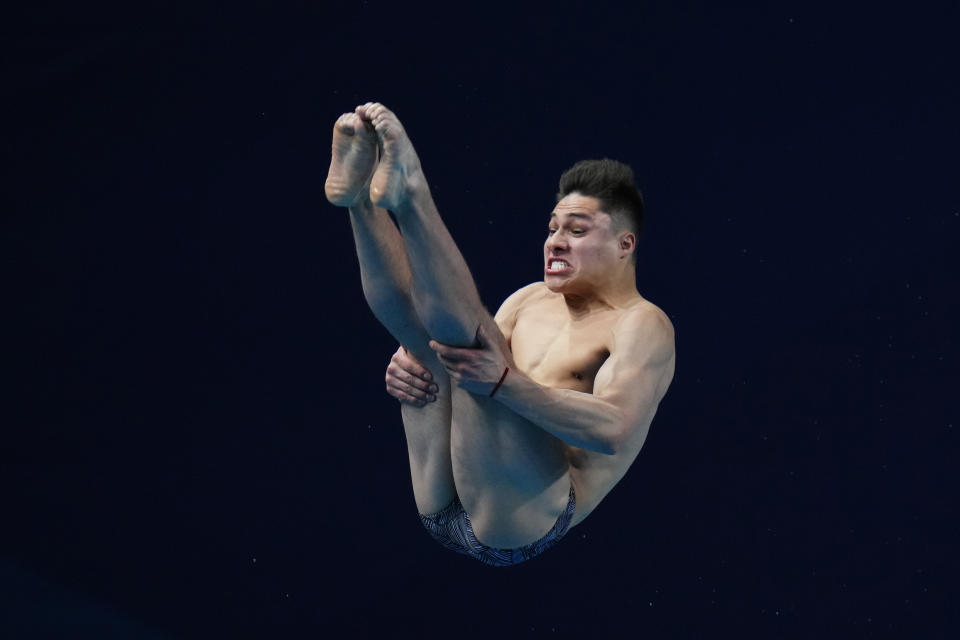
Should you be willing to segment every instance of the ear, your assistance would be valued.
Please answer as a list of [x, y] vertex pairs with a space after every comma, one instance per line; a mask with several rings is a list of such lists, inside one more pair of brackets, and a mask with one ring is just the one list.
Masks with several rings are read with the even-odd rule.
[[623, 233], [620, 237], [619, 242], [619, 248], [626, 253], [629, 254], [633, 252], [636, 246], [636, 237], [634, 233], [628, 231]]

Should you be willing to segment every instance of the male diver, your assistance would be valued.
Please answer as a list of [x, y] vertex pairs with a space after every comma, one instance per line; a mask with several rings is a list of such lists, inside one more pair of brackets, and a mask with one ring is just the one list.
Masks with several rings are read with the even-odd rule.
[[435, 208], [417, 153], [396, 115], [379, 103], [367, 103], [339, 117], [333, 129], [332, 158], [324, 189], [329, 202], [349, 210], [365, 297], [375, 316], [402, 345], [389, 364], [386, 380], [389, 393], [400, 399], [415, 501], [425, 528], [444, 546], [493, 566], [510, 566], [540, 554], [587, 517], [623, 476], [642, 447], [657, 408], [672, 379], [675, 365], [674, 330], [665, 313], [638, 293], [635, 278], [635, 252], [643, 216], [643, 202], [628, 166], [609, 160], [579, 162], [563, 175], [544, 247], [544, 278], [509, 295], [493, 318], [483, 306], [468, 267]]

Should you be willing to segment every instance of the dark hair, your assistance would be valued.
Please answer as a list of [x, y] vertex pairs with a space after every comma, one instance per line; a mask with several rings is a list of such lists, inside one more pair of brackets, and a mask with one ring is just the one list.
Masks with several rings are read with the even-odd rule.
[[621, 216], [627, 223], [630, 228], [639, 238], [644, 226], [645, 212], [643, 197], [635, 183], [633, 170], [626, 164], [605, 158], [598, 160], [583, 160], [578, 162], [562, 174], [559, 183], [558, 201], [570, 194], [576, 192], [582, 195], [597, 198], [600, 202], [602, 210], [612, 216]]

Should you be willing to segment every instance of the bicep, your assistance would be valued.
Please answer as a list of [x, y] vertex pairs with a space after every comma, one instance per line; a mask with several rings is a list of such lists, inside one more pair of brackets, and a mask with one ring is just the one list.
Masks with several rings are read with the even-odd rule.
[[668, 320], [657, 312], [644, 312], [625, 320], [615, 331], [611, 354], [598, 372], [594, 384], [594, 395], [616, 406], [622, 415], [623, 429], [628, 434], [645, 420], [657, 407], [673, 370], [674, 351], [673, 332]]

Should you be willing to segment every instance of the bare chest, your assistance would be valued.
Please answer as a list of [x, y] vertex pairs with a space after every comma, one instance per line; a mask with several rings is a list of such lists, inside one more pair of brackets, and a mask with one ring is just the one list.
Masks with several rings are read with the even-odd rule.
[[531, 378], [541, 384], [554, 388], [566, 388], [584, 392], [592, 392], [597, 373], [610, 354], [609, 350], [612, 327], [619, 314], [613, 311], [599, 314], [577, 321], [572, 320], [566, 312], [558, 313], [547, 304], [538, 304], [525, 309], [518, 316], [511, 338], [511, 348], [516, 365]]
[[[613, 328], [623, 313], [623, 309], [613, 309], [574, 321], [563, 306], [558, 306], [548, 299], [539, 301], [524, 308], [518, 315], [511, 337], [511, 349], [516, 366], [533, 380], [546, 387], [593, 393], [596, 376], [609, 357], [613, 341]], [[610, 456], [571, 446], [566, 446], [571, 475], [577, 489], [577, 512], [573, 524], [578, 524], [591, 512], [628, 469], [637, 452]]]

